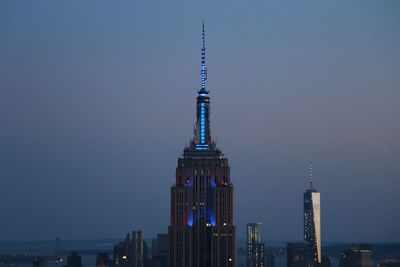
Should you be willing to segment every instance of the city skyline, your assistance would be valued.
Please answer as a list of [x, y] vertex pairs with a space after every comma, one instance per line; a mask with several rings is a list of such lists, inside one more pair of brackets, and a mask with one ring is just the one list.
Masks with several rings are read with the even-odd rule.
[[230, 5], [205, 3], [180, 5], [119, 3], [114, 5], [101, 2], [97, 5], [75, 1], [58, 5], [48, 1], [21, 4], [17, 1], [2, 1], [0, 5], [0, 88], [1, 124], [0, 159], [2, 240], [66, 239], [120, 237], [130, 229], [142, 229], [147, 237], [166, 231], [169, 219], [169, 188], [173, 180], [175, 161], [192, 135], [194, 97], [198, 88], [198, 34], [202, 20], [206, 20], [208, 39], [208, 81], [213, 102], [212, 117], [214, 138], [230, 160], [232, 180], [237, 191], [236, 219], [239, 237], [245, 239], [245, 224], [251, 221], [261, 221], [264, 226], [264, 240], [303, 240], [302, 194], [307, 185], [307, 164], [314, 161], [316, 187], [321, 191], [323, 241], [400, 241], [395, 235], [400, 219], [398, 208], [400, 133], [398, 118], [400, 44], [398, 3], [315, 3], [284, 5], [273, 3], [246, 5], [236, 2]]

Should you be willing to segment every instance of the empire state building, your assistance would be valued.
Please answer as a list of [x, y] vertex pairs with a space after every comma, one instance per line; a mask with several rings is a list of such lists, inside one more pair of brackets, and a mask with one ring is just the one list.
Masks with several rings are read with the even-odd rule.
[[194, 136], [189, 146], [184, 149], [182, 157], [178, 158], [178, 165], [176, 169], [176, 183], [171, 189], [171, 216], [169, 230], [169, 267], [236, 267], [236, 229], [234, 223], [234, 190], [230, 178], [230, 168], [227, 159], [212, 140], [210, 130], [210, 101], [209, 92], [206, 88], [207, 71], [205, 61], [205, 34], [203, 22], [201, 60], [201, 85], [198, 91], [196, 108], [197, 112], [197, 117]]

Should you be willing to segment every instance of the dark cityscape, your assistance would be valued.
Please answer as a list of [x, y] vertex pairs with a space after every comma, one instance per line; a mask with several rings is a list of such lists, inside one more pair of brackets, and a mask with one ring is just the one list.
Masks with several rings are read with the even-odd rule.
[[394, 1], [300, 2], [200, 2], [58, 1], [45, 0], [35, 2], [3, 0], [0, 4], [0, 173], [1, 182], [0, 267], [400, 267], [400, 104], [400, 3]]

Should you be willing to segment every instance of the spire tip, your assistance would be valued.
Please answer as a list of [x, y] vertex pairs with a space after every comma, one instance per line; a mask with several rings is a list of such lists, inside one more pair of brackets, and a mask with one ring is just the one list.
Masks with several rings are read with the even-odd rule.
[[205, 31], [204, 20], [203, 18], [202, 29], [202, 40], [201, 59], [201, 87], [199, 91], [199, 94], [206, 95], [208, 94], [208, 91], [206, 89], [207, 72], [205, 60], [206, 57], [205, 56], [206, 49], [205, 44]]

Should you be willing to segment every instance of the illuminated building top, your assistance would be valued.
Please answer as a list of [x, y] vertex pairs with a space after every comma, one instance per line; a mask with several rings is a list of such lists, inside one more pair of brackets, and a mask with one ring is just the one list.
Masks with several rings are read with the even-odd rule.
[[183, 157], [178, 158], [178, 164], [176, 170], [176, 181], [171, 190], [171, 219], [169, 229], [169, 241], [170, 247], [168, 256], [170, 267], [236, 267], [236, 228], [234, 224], [234, 189], [230, 179], [230, 169], [228, 160], [212, 141], [210, 133], [210, 102], [209, 93], [206, 89], [207, 71], [205, 63], [205, 31], [203, 22], [201, 57], [201, 77], [200, 88], [198, 92], [196, 106], [197, 113], [194, 134], [189, 146], [184, 149]]
[[198, 90], [197, 103], [197, 118], [194, 131], [195, 136], [191, 143], [190, 147], [184, 151], [188, 153], [199, 152], [216, 152], [216, 148], [211, 138], [210, 129], [210, 101], [209, 92], [206, 88], [207, 73], [206, 60], [205, 32], [204, 23], [203, 21], [202, 34], [201, 63], [201, 75], [200, 90]]

